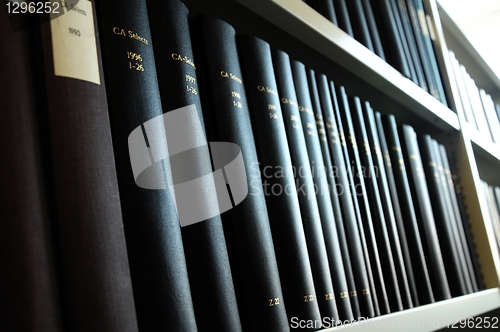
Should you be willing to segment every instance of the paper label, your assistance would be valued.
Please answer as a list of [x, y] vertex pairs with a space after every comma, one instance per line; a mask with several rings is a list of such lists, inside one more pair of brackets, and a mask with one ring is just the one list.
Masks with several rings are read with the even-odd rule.
[[83, 80], [97, 84], [100, 84], [97, 49], [92, 8], [91, 2], [87, 0], [80, 0], [77, 6], [68, 11], [63, 3], [66, 13], [50, 22], [51, 26], [52, 43], [54, 63], [54, 71], [56, 76], [63, 76]]

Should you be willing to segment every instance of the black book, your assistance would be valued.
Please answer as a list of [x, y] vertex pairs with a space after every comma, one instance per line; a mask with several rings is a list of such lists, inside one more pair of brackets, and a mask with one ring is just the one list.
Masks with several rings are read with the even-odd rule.
[[443, 104], [448, 105], [446, 93], [443, 86], [443, 80], [442, 82], [440, 67], [436, 55], [433, 44], [433, 40], [434, 32], [430, 30], [435, 27], [427, 25], [429, 16], [427, 16], [424, 10], [423, 0], [412, 0], [416, 9], [421, 29], [424, 45], [430, 62], [432, 73], [434, 77], [434, 81], [436, 84], [440, 100]]
[[453, 175], [451, 172], [450, 161], [449, 163], [448, 155], [444, 146], [440, 145], [439, 148], [442, 162], [446, 179], [446, 185], [450, 198], [452, 206], [453, 214], [455, 218], [460, 235], [460, 239], [461, 243], [464, 247], [464, 251], [467, 267], [467, 272], [471, 281], [473, 292], [479, 291], [480, 289], [476, 271], [476, 266], [474, 262], [475, 250], [473, 243], [471, 248], [470, 228], [467, 222], [467, 217], [464, 222], [460, 209], [458, 195], [460, 194], [455, 191], [455, 184], [453, 180]]
[[51, 219], [53, 210], [48, 208], [52, 204], [51, 180], [48, 164], [50, 153], [47, 140], [48, 131], [46, 121], [40, 118], [45, 101], [44, 94], [40, 88], [43, 77], [37, 65], [38, 52], [35, 41], [37, 36], [30, 30], [13, 32], [6, 14], [0, 13], [0, 61], [10, 64], [2, 70], [0, 108], [0, 151], [2, 151], [2, 161], [0, 165], [0, 209], [1, 228], [0, 237], [0, 265], [2, 269], [0, 276], [0, 331], [29, 331], [54, 332], [63, 330], [63, 326], [55, 258]]
[[432, 140], [429, 135], [422, 135], [420, 140], [420, 144], [422, 157], [422, 162], [424, 166], [425, 176], [429, 190], [429, 196], [432, 204], [432, 208], [436, 222], [436, 228], [443, 255], [443, 260], [446, 271], [446, 275], [450, 286], [450, 291], [453, 296], [459, 296], [467, 293], [466, 286], [459, 256], [459, 249], [456, 244], [451, 217], [448, 212], [448, 207], [445, 197], [441, 174], [439, 167]]
[[374, 48], [372, 42], [365, 15], [362, 5], [361, 0], [350, 0], [346, 1], [351, 23], [353, 28], [354, 38], [357, 40], [374, 53]]
[[383, 47], [386, 51], [386, 58], [388, 62], [405, 76], [409, 78], [411, 75], [409, 65], [406, 58], [405, 51], [403, 47], [403, 43], [392, 7], [390, 0], [372, 0], [372, 6], [378, 27]]
[[443, 158], [443, 152], [446, 157], [446, 151], [444, 150], [444, 146], [438, 144], [434, 139], [432, 142], [439, 172], [440, 173], [442, 190], [444, 196], [448, 214], [452, 229], [458, 256], [466, 288], [466, 293], [470, 293], [474, 292], [473, 288], [473, 278], [471, 278], [470, 274], [473, 270], [468, 253], [467, 243], [464, 232], [462, 222], [457, 219], [455, 215], [452, 200], [449, 189], [449, 184], [448, 180], [452, 179], [447, 177], [447, 173], [450, 173], [449, 169], [445, 168], [445, 164]]
[[[428, 91], [427, 83], [425, 79], [416, 44], [407, 10], [405, 4], [404, 0], [392, 0], [393, 4], [393, 7], [395, 11], [395, 15], [399, 15], [401, 26], [400, 34], [402, 32], [403, 43], [403, 47], [407, 46], [406, 51], [407, 57], [411, 72], [413, 69], [412, 80], [413, 82], [418, 85], [426, 91]], [[398, 19], [396, 16], [396, 20]]]
[[419, 150], [416, 134], [412, 127], [403, 124], [401, 135], [404, 144], [403, 152], [405, 163], [409, 165], [410, 170], [407, 174], [409, 179], [411, 192], [416, 208], [417, 218], [420, 228], [424, 234], [423, 239], [424, 252], [429, 266], [430, 275], [435, 298], [438, 300], [450, 299], [451, 295], [442, 256], [440, 242], [438, 236], [427, 184], [425, 180], [425, 176], [422, 161]]
[[[222, 216], [232, 264], [239, 273], [235, 279], [236, 286], [241, 290], [236, 292], [245, 295], [245, 301], [238, 301], [244, 304], [243, 326], [250, 325], [254, 330], [265, 329], [286, 330], [289, 322], [283, 322], [284, 296], [291, 294], [287, 297], [286, 312], [289, 318], [295, 317], [308, 320], [319, 320], [320, 316], [317, 301], [305, 302], [303, 296], [315, 295], [310, 266], [305, 266], [304, 261], [276, 261], [276, 257], [259, 166], [247, 99], [243, 83], [234, 30], [228, 23], [212, 17], [200, 16], [194, 21], [195, 53], [200, 61], [202, 70], [201, 81], [205, 92], [202, 96], [204, 110], [208, 112], [205, 118], [208, 136], [211, 141], [232, 142], [240, 147], [246, 171], [246, 182], [249, 192], [244, 200]], [[266, 326], [264, 321], [258, 321], [254, 316], [247, 316], [255, 309], [249, 306], [257, 307], [260, 312], [264, 303], [274, 316], [272, 326]], [[292, 271], [301, 271], [304, 282], [295, 277]], [[229, 187], [234, 199], [235, 195], [233, 184]], [[302, 249], [307, 256], [305, 244]], [[283, 276], [281, 285], [279, 275]]]
[[[386, 215], [384, 211], [377, 180], [380, 176], [379, 172], [374, 166], [370, 145], [366, 128], [369, 124], [365, 123], [363, 114], [371, 107], [369, 103], [365, 101], [362, 105], [355, 97], [351, 106], [351, 113], [354, 130], [356, 136], [359, 155], [361, 168], [358, 177], [365, 177], [366, 192], [369, 204], [377, 242], [378, 251], [382, 258], [381, 263], [382, 269], [384, 273], [385, 286], [391, 311], [399, 311], [403, 310], [403, 306], [399, 287], [398, 274], [397, 276], [393, 252], [397, 248], [393, 248], [394, 242], [392, 235], [397, 234], [393, 232], [391, 227], [386, 225]], [[391, 237], [389, 235], [388, 228], [391, 229]]]
[[[374, 293], [369, 281], [367, 269], [367, 265], [363, 256], [363, 248], [360, 239], [360, 230], [358, 226], [356, 214], [352, 197], [352, 192], [348, 178], [347, 166], [343, 155], [342, 146], [346, 144], [341, 133], [341, 128], [337, 124], [338, 106], [334, 83], [328, 80], [324, 74], [319, 74], [316, 78], [318, 84], [318, 88], [321, 104], [322, 116], [325, 126], [327, 138], [327, 144], [326, 148], [329, 152], [329, 159], [331, 166], [329, 177], [332, 194], [332, 199], [334, 210], [338, 220], [337, 226], [339, 230], [339, 240], [343, 256], [346, 276], [350, 289], [355, 286], [361, 290], [355, 299], [360, 303], [366, 315], [375, 312], [373, 302]], [[353, 307], [358, 303], [353, 303]]]
[[[301, 207], [297, 193], [292, 166], [292, 161], [286, 134], [272, 59], [270, 47], [267, 43], [255, 37], [247, 36], [238, 36], [238, 42], [251, 118], [263, 182], [263, 188], [266, 199], [275, 249], [283, 284], [292, 285], [298, 289], [307, 289], [313, 281], [315, 291], [313, 299], [308, 297], [307, 301], [317, 301], [321, 316], [337, 321], [338, 315], [328, 258], [325, 243], [317, 215], [313, 222], [307, 215], [301, 216]], [[297, 293], [288, 293], [288, 286], [283, 295], [287, 298], [287, 309], [300, 304], [291, 302], [296, 298]], [[302, 302], [306, 297], [311, 294], [303, 294]]]
[[[234, 307], [236, 299], [222, 223], [216, 199], [217, 195], [213, 178], [204, 176], [212, 172], [209, 150], [204, 129], [202, 109], [198, 85], [198, 80], [191, 42], [188, 19], [189, 13], [185, 5], [179, 0], [167, 0], [159, 3], [147, 1], [154, 48], [160, 94], [164, 113], [181, 116], [183, 120], [175, 123], [165, 123], [169, 151], [176, 156], [171, 160], [172, 174], [176, 188], [176, 201], [181, 223], [184, 216], [197, 207], [199, 218], [204, 220], [181, 228], [191, 291], [198, 329], [203, 330], [233, 331], [241, 328], [238, 312]], [[189, 195], [191, 199], [179, 194], [185, 191], [176, 180], [183, 177], [185, 182], [196, 179], [199, 195]], [[204, 216], [214, 215], [206, 220]], [[184, 107], [192, 108], [188, 109], [178, 110]]]
[[[101, 55], [93, 2], [83, 0], [78, 3], [78, 10], [72, 10], [48, 23], [41, 25], [42, 55], [45, 72], [45, 87], [47, 99], [47, 111], [54, 181], [56, 218], [55, 223], [61, 260], [63, 304], [68, 328], [74, 331], [137, 331], [137, 321], [128, 260], [112, 142]], [[79, 30], [79, 35], [67, 33], [68, 29]], [[81, 61], [76, 71], [74, 65]]]
[[374, 14], [370, 0], [361, 0], [362, 5], [366, 20], [366, 22], [370, 35], [373, 46], [374, 52], [381, 58], [385, 61], [386, 60], [385, 55], [379, 33]]
[[332, 0], [312, 0], [307, 3], [318, 12], [334, 24], [338, 26], [337, 16], [335, 12], [335, 10], [334, 5]]
[[413, 34], [418, 55], [425, 80], [427, 84], [427, 91], [433, 96], [440, 101], [439, 93], [437, 89], [437, 83], [435, 82], [435, 78], [432, 71], [429, 55], [427, 52], [421, 27], [416, 9], [413, 0], [405, 0], [401, 2], [401, 6], [405, 6], [406, 10], [407, 17], [408, 17]]
[[420, 234], [421, 230], [417, 220], [417, 214], [414, 207], [413, 198], [414, 194], [410, 191], [410, 185], [403, 156], [396, 123], [394, 116], [390, 115], [384, 117], [378, 121], [379, 131], [381, 135], [385, 133], [390, 160], [386, 159], [386, 163], [393, 171], [397, 192], [392, 193], [393, 198], [399, 202], [402, 218], [407, 226], [405, 230], [410, 250], [411, 261], [418, 293], [417, 303], [421, 305], [435, 302], [435, 300], [427, 263], [428, 258], [424, 255], [424, 245]]
[[[309, 237], [308, 233], [316, 232], [318, 240], [307, 245], [317, 246], [319, 242], [325, 243], [327, 251], [331, 244], [327, 240], [326, 235], [322, 227], [322, 218], [328, 222], [332, 216], [328, 214], [330, 202], [326, 198], [321, 195], [316, 195], [316, 186], [314, 180], [314, 176], [311, 169], [311, 157], [307, 149], [306, 139], [303, 130], [297, 97], [295, 90], [290, 62], [288, 55], [281, 51], [273, 50], [273, 60], [278, 87], [278, 92], [281, 97], [281, 105], [284, 115], [283, 117], [295, 174], [302, 216], [306, 233], [306, 237]], [[334, 297], [336, 301], [340, 319], [344, 321], [351, 321], [359, 311], [357, 304], [357, 300], [349, 297], [349, 289], [355, 289], [353, 285], [352, 288], [337, 287], [334, 282]], [[336, 271], [332, 270], [336, 263], [334, 261], [334, 266], [330, 265], [330, 275], [337, 280], [342, 279], [342, 276], [337, 276]], [[356, 303], [357, 310], [350, 310], [350, 305]], [[329, 259], [334, 256], [327, 253]], [[345, 260], [343, 255], [342, 257], [345, 267]], [[315, 241], [312, 237], [310, 241]], [[330, 327], [325, 324], [325, 328]], [[311, 256], [312, 250], [309, 250]]]
[[163, 119], [163, 113], [158, 84], [146, 3], [133, 1], [100, 1], [98, 8], [101, 42], [113, 144], [127, 246], [139, 329], [144, 330], [196, 330], [196, 324], [188, 279], [188, 274], [183, 249], [181, 232], [175, 199]]
[[350, 186], [351, 196], [359, 232], [359, 237], [361, 241], [369, 284], [370, 284], [370, 292], [372, 295], [372, 305], [375, 316], [380, 316], [380, 310], [378, 300], [377, 291], [375, 284], [371, 261], [364, 229], [363, 222], [358, 199], [358, 187], [354, 179], [354, 169], [351, 163], [351, 158], [348, 149], [348, 141], [343, 128], [343, 120], [341, 114], [348, 103], [347, 95], [343, 86], [339, 86], [335, 87], [331, 81], [330, 86], [332, 96], [336, 96], [338, 102], [337, 103], [334, 109], [342, 150], [345, 165], [347, 172], [347, 179]]
[[346, 2], [350, 0], [330, 0], [333, 1], [333, 2], [336, 13], [338, 25], [338, 27], [348, 34], [352, 37], [354, 38], [354, 35], [349, 15], [348, 8]]
[[[379, 136], [376, 125], [374, 111], [366, 102], [363, 114], [366, 125], [366, 129], [367, 133], [370, 152], [372, 156], [374, 173], [378, 185], [383, 212], [385, 217], [389, 240], [391, 245], [392, 252], [401, 299], [404, 309], [408, 309], [413, 307], [413, 303], [410, 292], [408, 275], [404, 259], [402, 248], [392, 201], [389, 188], [389, 184], [385, 168]], [[413, 274], [411, 270], [411, 279], [413, 279]]]
[[[385, 172], [385, 177], [387, 184], [386, 193], [384, 194], [386, 198], [388, 207], [392, 209], [397, 226], [398, 236], [406, 272], [407, 279], [397, 279], [401, 282], [408, 283], [408, 286], [400, 286], [400, 290], [408, 287], [410, 293], [405, 303], [405, 294], [402, 290], [403, 301], [406, 309], [406, 305], [419, 306], [418, 294], [408, 242], [406, 228], [399, 201], [394, 174], [384, 131], [383, 131], [381, 115], [379, 112], [375, 112], [375, 123], [373, 123], [371, 112], [369, 112], [368, 116], [370, 124], [370, 128], [373, 133], [373, 148], [377, 157], [375, 161], [379, 168], [379, 172]], [[418, 252], [418, 247], [414, 250]], [[382, 187], [386, 187], [384, 184]], [[420, 244], [420, 250], [422, 249]]]
[[[357, 136], [354, 127], [351, 110], [356, 113], [356, 107], [361, 107], [359, 97], [348, 97], [344, 91], [343, 102], [341, 105], [341, 115], [346, 127], [345, 134], [348, 139], [348, 151], [353, 171], [353, 178], [356, 188], [355, 192], [358, 197], [359, 203], [360, 217], [364, 224], [364, 233], [367, 240], [374, 279], [376, 291], [381, 315], [390, 313], [390, 308], [386, 289], [385, 274], [382, 269], [382, 266], [376, 232], [375, 225], [381, 226], [377, 224], [378, 217], [373, 215], [371, 209], [368, 195], [369, 195], [365, 179], [366, 174], [361, 159], [359, 150]], [[386, 272], [387, 273], [392, 273], [392, 269]]]
[[[319, 143], [323, 159], [323, 164], [326, 170], [325, 174], [330, 193], [330, 200], [333, 211], [334, 223], [328, 228], [324, 227], [325, 233], [330, 234], [331, 238], [326, 242], [330, 242], [329, 252], [333, 254], [331, 260], [335, 260], [337, 265], [333, 273], [337, 274], [334, 286], [350, 289], [347, 283], [347, 278], [351, 279], [350, 283], [351, 289], [356, 289], [355, 282], [353, 278], [352, 266], [345, 231], [344, 223], [339, 200], [338, 187], [334, 175], [335, 170], [332, 164], [332, 160], [329, 149], [328, 134], [324, 120], [322, 109], [325, 107], [325, 103], [331, 102], [329, 95], [329, 88], [327, 79], [325, 75], [315, 75], [314, 70], [308, 70], [307, 75], [312, 106], [313, 116], [304, 114], [308, 117], [308, 121], [315, 121], [317, 130], [317, 139], [315, 139]], [[361, 288], [359, 296], [365, 297], [360, 301], [366, 301], [366, 298], [370, 297], [369, 292]], [[354, 306], [359, 307], [359, 299], [356, 295]], [[339, 255], [344, 258], [342, 260], [338, 259]]]

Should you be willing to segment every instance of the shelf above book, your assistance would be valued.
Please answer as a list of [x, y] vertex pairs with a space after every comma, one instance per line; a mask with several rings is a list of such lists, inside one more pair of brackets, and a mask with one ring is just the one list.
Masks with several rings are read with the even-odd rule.
[[[456, 114], [380, 58], [303, 2], [299, 0], [258, 0], [235, 0], [239, 3], [285, 31], [294, 31], [294, 37], [338, 65], [344, 68], [361, 80], [363, 84], [369, 85], [392, 101], [384, 104], [385, 111], [381, 108], [382, 112], [396, 113], [392, 105], [403, 105], [405, 109], [412, 111], [412, 115], [427, 123], [431, 123], [441, 131], [452, 132], [459, 130], [458, 118]], [[410, 115], [403, 113], [400, 115], [404, 118]]]
[[356, 330], [354, 331], [372, 331], [375, 329], [386, 330], [390, 329], [399, 330], [405, 329], [423, 331], [433, 331], [450, 326], [456, 322], [488, 312], [500, 307], [500, 288], [494, 288], [483, 291], [442, 301], [412, 309], [394, 313], [378, 317], [364, 321], [360, 321], [354, 324], [323, 330], [326, 332]]

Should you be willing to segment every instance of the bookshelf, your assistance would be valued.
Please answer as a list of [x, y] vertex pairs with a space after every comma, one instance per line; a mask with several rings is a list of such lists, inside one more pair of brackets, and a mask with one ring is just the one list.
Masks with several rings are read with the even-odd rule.
[[[465, 122], [464, 115], [454, 111], [454, 104], [458, 96], [456, 91], [452, 91], [448, 78], [444, 79], [445, 88], [453, 95], [450, 107], [446, 107], [396, 70], [302, 1], [298, 0], [217, 0], [207, 4], [197, 0], [185, 0], [194, 16], [199, 12], [216, 15], [232, 24], [238, 32], [252, 34], [267, 41], [274, 47], [284, 50], [310, 67], [329, 75], [338, 84], [344, 85], [349, 93], [370, 101], [373, 107], [380, 112], [394, 114], [398, 122], [411, 124], [417, 131], [430, 134], [454, 153], [476, 244], [486, 289], [480, 292], [375, 318], [367, 323], [326, 330], [328, 331], [354, 329], [369, 330], [378, 324], [393, 326], [410, 322], [417, 324], [414, 330], [430, 331], [446, 327], [449, 323], [486, 312], [500, 307], [500, 255], [494, 248], [494, 240], [490, 225], [484, 218], [487, 207], [481, 193], [480, 178], [500, 186], [500, 173], [495, 171], [500, 165], [500, 155], [498, 146], [484, 137]], [[497, 102], [500, 97], [500, 79], [494, 75], [457, 27], [435, 0], [425, 0], [425, 4], [436, 24], [436, 31], [441, 51], [437, 56], [449, 68], [447, 41], [451, 40], [450, 45], [480, 87], [485, 88]], [[418, 322], [436, 322], [436, 325], [420, 326]]]

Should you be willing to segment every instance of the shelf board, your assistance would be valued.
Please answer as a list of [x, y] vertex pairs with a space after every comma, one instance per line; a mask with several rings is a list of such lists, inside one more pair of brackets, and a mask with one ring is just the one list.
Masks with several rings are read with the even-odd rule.
[[500, 307], [500, 288], [494, 288], [483, 291], [415, 308], [378, 317], [357, 323], [334, 328], [327, 329], [322, 331], [331, 332], [353, 330], [357, 331], [390, 330], [435, 331], [461, 320], [476, 316], [490, 311]]
[[459, 130], [459, 122], [456, 114], [387, 63], [325, 18], [303, 2], [299, 0], [236, 0], [237, 2], [286, 31], [294, 31], [293, 36], [308, 46], [314, 49], [335, 63], [341, 66], [391, 99], [413, 111], [416, 115], [433, 124], [442, 131], [453, 132]]

